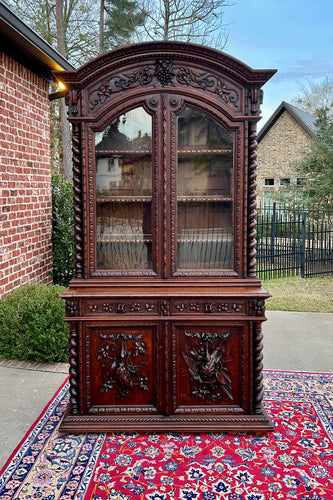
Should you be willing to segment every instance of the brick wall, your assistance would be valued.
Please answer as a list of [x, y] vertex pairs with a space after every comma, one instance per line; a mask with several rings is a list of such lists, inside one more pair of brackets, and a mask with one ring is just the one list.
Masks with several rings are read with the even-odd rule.
[[29, 282], [51, 283], [52, 256], [51, 245], [51, 175], [50, 152], [50, 120], [49, 116], [48, 83], [26, 68], [0, 52], [0, 72], [2, 76], [0, 82], [0, 297], [11, 290]]
[[[287, 192], [296, 185], [297, 174], [293, 163], [300, 158], [309, 148], [310, 137], [296, 120], [295, 120], [286, 109], [268, 131], [258, 145], [258, 153], [257, 182], [258, 186], [257, 191], [258, 195], [257, 200], [262, 203], [264, 192], [271, 192], [278, 196], [279, 192]], [[280, 185], [280, 179], [290, 178], [290, 187]], [[265, 186], [264, 182], [265, 178], [274, 179], [274, 185], [270, 186]]]

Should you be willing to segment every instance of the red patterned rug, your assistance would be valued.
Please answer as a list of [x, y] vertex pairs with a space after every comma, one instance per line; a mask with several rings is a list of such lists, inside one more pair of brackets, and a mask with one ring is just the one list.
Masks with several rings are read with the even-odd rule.
[[333, 374], [326, 374], [265, 371], [265, 384], [264, 405], [275, 426], [274, 431], [266, 435], [258, 436], [246, 434], [145, 434], [129, 433], [115, 434], [59, 435], [57, 428], [68, 403], [68, 384], [61, 388], [4, 467], [0, 480], [0, 500], [30, 500], [34, 499], [57, 500], [89, 499], [94, 500], [162, 500], [171, 498], [189, 500], [266, 500], [270, 499], [333, 500], [333, 449], [332, 445], [333, 429]]

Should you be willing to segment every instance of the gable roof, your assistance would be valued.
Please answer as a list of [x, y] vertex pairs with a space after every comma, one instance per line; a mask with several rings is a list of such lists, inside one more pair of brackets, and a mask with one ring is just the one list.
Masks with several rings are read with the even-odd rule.
[[315, 130], [315, 124], [316, 118], [302, 110], [284, 101], [282, 102], [259, 132], [258, 134], [257, 141], [259, 143], [274, 124], [282, 114], [286, 110], [299, 124], [310, 137], [314, 136]]
[[22, 21], [17, 16], [3, 0], [0, 0], [0, 44], [1, 50], [21, 64], [27, 67], [43, 78], [48, 81], [54, 80], [52, 73], [53, 70], [71, 70], [75, 68], [57, 51]]

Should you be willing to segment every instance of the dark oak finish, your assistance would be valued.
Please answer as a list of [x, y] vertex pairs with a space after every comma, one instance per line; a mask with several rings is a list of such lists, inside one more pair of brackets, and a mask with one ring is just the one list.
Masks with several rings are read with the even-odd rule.
[[273, 428], [262, 406], [262, 323], [265, 319], [265, 299], [269, 297], [256, 276], [256, 123], [259, 119], [262, 85], [274, 74], [275, 70], [254, 70], [224, 53], [196, 45], [171, 42], [155, 42], [125, 47], [100, 56], [78, 70], [57, 73], [66, 86], [69, 118], [73, 125], [73, 150], [76, 275], [63, 295], [66, 302], [66, 315], [70, 325], [70, 407], [61, 425], [62, 432], [129, 431], [236, 431], [265, 432]]

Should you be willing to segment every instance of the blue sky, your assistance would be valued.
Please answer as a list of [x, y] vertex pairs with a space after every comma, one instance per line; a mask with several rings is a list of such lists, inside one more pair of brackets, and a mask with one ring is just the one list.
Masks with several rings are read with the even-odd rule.
[[229, 25], [229, 37], [226, 45], [223, 50], [255, 69], [277, 68], [278, 72], [263, 88], [264, 92], [264, 103], [262, 107], [262, 119], [258, 125], [258, 130], [283, 100], [289, 102], [300, 93], [299, 82], [306, 83], [307, 79], [316, 84], [327, 75], [333, 77], [333, 0], [230, 0], [230, 6], [224, 8], [224, 23]]

